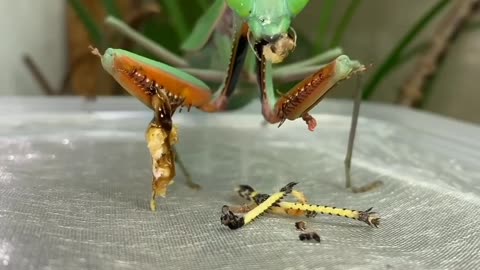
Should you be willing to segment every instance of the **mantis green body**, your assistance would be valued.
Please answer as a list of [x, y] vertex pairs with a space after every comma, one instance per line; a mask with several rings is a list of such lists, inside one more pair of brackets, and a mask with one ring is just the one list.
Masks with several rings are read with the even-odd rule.
[[241, 18], [247, 21], [255, 40], [265, 39], [268, 40], [272, 40], [287, 32], [290, 28], [291, 23], [294, 17], [300, 13], [305, 7], [310, 0], [226, 0], [226, 1], [230, 8], [236, 12]]

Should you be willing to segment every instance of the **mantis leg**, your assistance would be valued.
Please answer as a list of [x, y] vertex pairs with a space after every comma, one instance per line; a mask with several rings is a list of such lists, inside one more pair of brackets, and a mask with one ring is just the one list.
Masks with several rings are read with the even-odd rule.
[[333, 49], [323, 52], [305, 60], [296, 62], [279, 67], [274, 69], [273, 77], [280, 82], [291, 82], [297, 80], [301, 80], [325, 66], [324, 64], [340, 56], [343, 52], [341, 48], [333, 48]]
[[352, 115], [351, 120], [351, 125], [349, 135], [347, 150], [346, 156], [344, 161], [345, 171], [346, 188], [351, 188], [351, 162], [354, 143], [355, 139], [357, 124], [358, 120], [361, 101], [362, 92], [360, 87], [357, 87], [354, 99], [354, 103]]
[[228, 100], [234, 92], [244, 65], [247, 54], [249, 48], [248, 41], [248, 25], [244, 22], [233, 43], [232, 52], [228, 68], [226, 77], [221, 87], [220, 93], [212, 102], [205, 105], [200, 108], [202, 110], [208, 112], [212, 112], [221, 111], [226, 109], [228, 104]]
[[349, 135], [347, 150], [344, 162], [345, 170], [346, 188], [351, 188], [354, 193], [366, 192], [374, 189], [383, 184], [380, 180], [369, 183], [364, 186], [358, 187], [352, 187], [351, 174], [351, 163], [357, 126], [361, 102], [362, 92], [360, 85], [360, 77], [358, 80], [358, 84], [355, 91], [354, 102], [353, 110], [351, 120], [351, 125]]
[[191, 188], [196, 190], [201, 189], [201, 186], [193, 181], [191, 176], [182, 160], [181, 159], [178, 152], [174, 146], [172, 148], [175, 156], [175, 160], [178, 165], [179, 165], [180, 169], [184, 175], [186, 179], [186, 185]]
[[341, 55], [323, 67], [300, 82], [278, 99], [273, 84], [272, 73], [272, 63], [266, 60], [263, 50], [263, 44], [258, 44], [254, 47], [260, 59], [257, 59], [257, 80], [261, 93], [262, 113], [266, 121], [273, 124], [279, 122], [279, 127], [287, 120], [294, 120], [301, 117], [307, 124], [309, 130], [313, 132], [316, 126], [316, 121], [308, 112], [321, 101], [329, 91], [333, 89], [339, 82], [349, 78], [356, 73], [365, 70], [365, 66], [357, 61], [351, 60], [347, 55]]

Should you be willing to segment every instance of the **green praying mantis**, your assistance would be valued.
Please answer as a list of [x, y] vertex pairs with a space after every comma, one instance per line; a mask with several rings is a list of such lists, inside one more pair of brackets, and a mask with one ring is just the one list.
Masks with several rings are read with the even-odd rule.
[[[308, 112], [319, 103], [331, 89], [339, 83], [366, 69], [359, 61], [352, 60], [346, 55], [339, 55], [322, 67], [317, 67], [313, 74], [300, 74], [306, 77], [286, 93], [278, 96], [274, 86], [274, 75], [273, 64], [281, 63], [295, 50], [297, 37], [291, 25], [292, 20], [307, 6], [309, 0], [216, 0], [208, 10], [198, 21], [189, 38], [183, 43], [182, 48], [187, 51], [197, 51], [205, 47], [222, 18], [232, 11], [240, 21], [231, 44], [230, 56], [226, 74], [218, 90], [213, 92], [208, 85], [193, 75], [199, 70], [187, 69], [183, 62], [172, 60], [172, 53], [162, 49], [159, 54], [165, 64], [121, 49], [108, 49], [102, 54], [92, 47], [92, 52], [100, 57], [103, 68], [129, 93], [154, 111], [153, 128], [164, 131], [151, 133], [149, 128], [148, 134], [163, 134], [159, 137], [147, 136], [149, 145], [155, 145], [156, 152], [151, 150], [153, 162], [153, 191], [151, 209], [155, 209], [155, 195], [165, 196], [166, 186], [172, 183], [175, 176], [175, 164], [171, 145], [172, 122], [171, 118], [176, 110], [183, 107], [194, 107], [202, 111], [212, 113], [226, 110], [230, 99], [236, 90], [243, 70], [249, 66], [245, 64], [249, 56], [253, 55], [253, 70], [260, 93], [262, 115], [266, 122], [280, 126], [287, 120], [304, 119], [310, 132], [314, 130], [318, 122]], [[359, 89], [357, 89], [345, 165], [346, 187], [351, 188], [350, 165], [361, 96]], [[157, 170], [168, 155], [170, 156], [167, 167], [171, 170]], [[308, 62], [318, 65], [319, 58], [315, 57]], [[119, 24], [113, 18], [109, 18], [110, 24]], [[142, 39], [134, 34], [130, 33], [131, 38]], [[151, 139], [157, 142], [152, 144]]]

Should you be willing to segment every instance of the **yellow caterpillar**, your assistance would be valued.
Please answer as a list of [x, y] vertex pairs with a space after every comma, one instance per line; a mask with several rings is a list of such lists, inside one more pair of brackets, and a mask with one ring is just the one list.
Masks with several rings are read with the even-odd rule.
[[[369, 226], [378, 228], [380, 221], [380, 216], [375, 212], [371, 212], [372, 208], [370, 208], [364, 211], [354, 210], [343, 208], [339, 208], [331, 206], [315, 205], [306, 203], [306, 198], [300, 191], [292, 190], [292, 194], [299, 202], [278, 202], [269, 209], [270, 212], [278, 214], [284, 214], [298, 216], [314, 217], [318, 214], [336, 215], [361, 221], [367, 223]], [[256, 192], [251, 186], [245, 185], [240, 185], [236, 190], [240, 197], [253, 202], [253, 206], [248, 206], [246, 209], [257, 206], [260, 200], [265, 200], [269, 195]]]
[[284, 197], [292, 192], [292, 188], [298, 183], [292, 182], [285, 186], [278, 192], [270, 196], [264, 196], [263, 198], [257, 197], [256, 206], [248, 211], [245, 215], [241, 217], [234, 214], [226, 204], [222, 208], [222, 215], [221, 220], [222, 224], [228, 227], [233, 230], [240, 228], [247, 224], [251, 222], [255, 219], [263, 214], [273, 206], [280, 202]]

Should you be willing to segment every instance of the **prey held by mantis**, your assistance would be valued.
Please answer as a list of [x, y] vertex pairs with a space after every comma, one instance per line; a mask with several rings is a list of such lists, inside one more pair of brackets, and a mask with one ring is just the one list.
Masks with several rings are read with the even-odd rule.
[[[282, 63], [296, 48], [297, 35], [290, 22], [307, 6], [309, 0], [216, 0], [203, 16], [199, 19], [191, 34], [182, 47], [185, 51], [197, 51], [205, 46], [224, 17], [232, 14], [239, 23], [234, 25], [234, 32], [227, 69], [219, 89], [213, 92], [203, 80], [196, 78], [204, 76], [201, 71], [182, 66], [184, 62], [172, 60], [172, 53], [162, 49], [158, 55], [163, 62], [153, 60], [122, 49], [109, 48], [103, 53], [92, 47], [92, 53], [100, 57], [103, 68], [129, 93], [138, 99], [155, 113], [146, 133], [146, 138], [152, 159], [152, 171], [153, 175], [152, 188], [151, 209], [156, 210], [156, 196], [165, 196], [168, 187], [176, 177], [175, 162], [186, 172], [173, 145], [178, 141], [176, 126], [172, 122], [172, 117], [177, 110], [194, 107], [205, 112], [212, 113], [226, 110], [230, 100], [235, 92], [245, 70], [250, 67], [260, 94], [262, 114], [266, 122], [280, 126], [287, 120], [303, 119], [310, 131], [314, 131], [317, 125], [316, 119], [308, 112], [314, 107], [340, 82], [366, 69], [364, 65], [343, 54], [338, 54], [327, 63], [320, 66], [318, 62], [325, 61], [325, 57], [320, 55], [299, 63], [287, 65], [281, 68], [304, 78], [288, 91], [279, 95], [274, 86], [275, 74], [273, 64]], [[350, 166], [361, 95], [358, 87], [355, 99], [345, 164], [346, 187], [351, 189]], [[149, 42], [114, 18], [108, 17], [107, 24], [119, 26], [132, 38], [142, 39], [144, 44]], [[192, 187], [199, 187], [191, 181], [187, 174], [188, 185]], [[254, 65], [247, 65], [250, 56]]]

